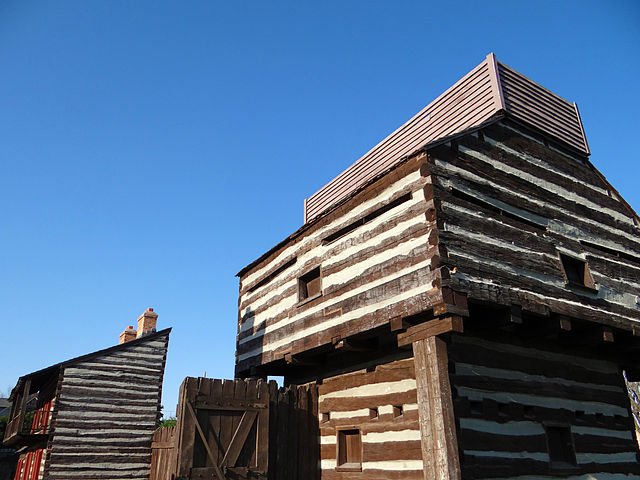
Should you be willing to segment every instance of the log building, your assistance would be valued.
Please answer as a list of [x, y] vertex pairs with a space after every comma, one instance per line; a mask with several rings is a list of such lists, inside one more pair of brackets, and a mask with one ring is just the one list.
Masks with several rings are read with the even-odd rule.
[[640, 345], [640, 218], [589, 161], [590, 152], [576, 105], [559, 97], [499, 61], [492, 55], [304, 203], [305, 223], [300, 229], [240, 271], [236, 376], [243, 378], [283, 375], [287, 385], [317, 385], [321, 479], [399, 479], [569, 478], [628, 479], [640, 475], [633, 417], [623, 372], [631, 383], [640, 378], [637, 362]]
[[160, 417], [161, 390], [170, 330], [156, 331], [157, 314], [150, 308], [139, 317], [137, 331], [130, 327], [120, 335], [120, 344], [57, 364], [21, 377], [13, 389], [10, 398], [13, 404], [3, 443], [20, 452], [15, 480], [96, 479], [112, 480], [129, 479], [147, 480], [149, 476], [152, 437]]

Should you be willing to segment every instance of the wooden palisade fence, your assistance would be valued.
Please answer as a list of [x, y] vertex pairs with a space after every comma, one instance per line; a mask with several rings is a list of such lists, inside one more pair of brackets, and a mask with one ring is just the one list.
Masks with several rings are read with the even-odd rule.
[[175, 428], [158, 429], [154, 437], [150, 480], [188, 480], [204, 479], [227, 480], [251, 479], [258, 480], [283, 480], [303, 478], [313, 480], [318, 479], [319, 440], [317, 416], [317, 388], [313, 386], [295, 386], [279, 389], [275, 381], [251, 380], [225, 380], [187, 377], [181, 387], [177, 414], [178, 422]]
[[152, 454], [150, 476], [150, 480], [171, 480], [175, 477], [177, 448], [176, 450], [176, 433], [177, 427], [165, 427], [158, 428], [154, 434], [152, 441]]

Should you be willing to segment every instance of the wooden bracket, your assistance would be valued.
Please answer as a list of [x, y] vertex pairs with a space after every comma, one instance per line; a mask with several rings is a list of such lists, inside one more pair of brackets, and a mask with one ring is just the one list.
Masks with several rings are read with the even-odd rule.
[[371, 352], [377, 350], [377, 345], [371, 345], [361, 341], [359, 342], [352, 339], [343, 338], [338, 341], [333, 345], [336, 350], [358, 352]]
[[530, 335], [536, 337], [552, 337], [562, 333], [567, 333], [572, 331], [572, 322], [570, 318], [564, 315], [552, 314], [549, 319], [541, 318], [531, 322], [525, 323], [524, 326], [525, 331]]
[[409, 323], [402, 317], [401, 316], [397, 316], [390, 319], [389, 323], [391, 332], [401, 331], [405, 330], [410, 327]]
[[575, 333], [573, 337], [576, 342], [596, 345], [604, 343], [615, 343], [614, 331], [611, 327], [599, 325], [595, 325], [581, 331]]
[[420, 340], [452, 331], [462, 333], [463, 331], [463, 318], [455, 315], [442, 318], [433, 319], [421, 324], [411, 327], [405, 332], [398, 334], [397, 339], [399, 347], [410, 345], [414, 342]]
[[572, 330], [572, 324], [570, 318], [566, 316], [562, 315], [557, 315], [556, 318], [558, 319], [559, 323], [559, 327], [561, 331], [565, 331], [567, 332]]
[[509, 313], [509, 322], [513, 324], [521, 324], [523, 323], [522, 316], [522, 307], [519, 305], [514, 305], [516, 304], [512, 305], [511, 306]]

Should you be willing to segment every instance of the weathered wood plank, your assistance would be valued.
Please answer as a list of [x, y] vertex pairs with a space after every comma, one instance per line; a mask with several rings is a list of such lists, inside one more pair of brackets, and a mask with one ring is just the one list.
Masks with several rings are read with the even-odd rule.
[[420, 339], [413, 343], [421, 437], [424, 468], [424, 478], [429, 479], [460, 479], [461, 475], [456, 436], [456, 430], [451, 391], [448, 375], [446, 344], [439, 338], [432, 336], [427, 338]]

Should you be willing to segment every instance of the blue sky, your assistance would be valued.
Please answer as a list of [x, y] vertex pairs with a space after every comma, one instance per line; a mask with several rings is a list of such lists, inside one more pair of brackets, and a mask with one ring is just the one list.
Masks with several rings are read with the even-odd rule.
[[640, 210], [638, 183], [637, 113], [640, 109], [640, 3], [635, 1], [581, 2], [456, 2], [453, 8], [442, 2], [265, 2], [61, 1], [3, 0], [0, 4], [0, 250], [0, 321], [4, 331], [0, 353], [0, 390], [4, 393], [21, 374], [116, 343], [118, 334], [149, 306], [159, 313], [159, 328], [173, 326], [166, 371], [163, 402], [168, 412], [175, 411], [178, 386], [186, 375], [233, 378], [238, 285], [235, 273], [301, 225], [304, 200], [484, 59], [487, 52], [579, 106], [595, 164], [636, 210]]

